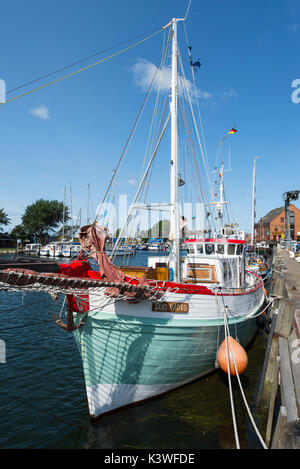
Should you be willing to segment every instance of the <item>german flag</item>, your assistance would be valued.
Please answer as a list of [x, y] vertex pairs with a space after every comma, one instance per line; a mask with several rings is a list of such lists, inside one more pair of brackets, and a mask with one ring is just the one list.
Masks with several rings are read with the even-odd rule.
[[232, 128], [228, 133], [228, 135], [233, 134], [234, 134], [238, 131], [234, 128]]

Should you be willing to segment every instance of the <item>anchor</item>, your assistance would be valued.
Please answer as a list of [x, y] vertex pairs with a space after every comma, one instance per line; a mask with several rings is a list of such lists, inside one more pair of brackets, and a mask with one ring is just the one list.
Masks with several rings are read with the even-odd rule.
[[66, 319], [67, 319], [66, 323], [65, 323], [61, 320], [59, 316], [58, 316], [53, 313], [52, 316], [53, 319], [59, 327], [61, 327], [64, 331], [71, 332], [78, 329], [85, 324], [85, 321], [88, 315], [88, 313], [87, 312], [76, 326], [74, 324], [73, 310], [72, 312], [68, 306], [67, 307], [67, 315]]

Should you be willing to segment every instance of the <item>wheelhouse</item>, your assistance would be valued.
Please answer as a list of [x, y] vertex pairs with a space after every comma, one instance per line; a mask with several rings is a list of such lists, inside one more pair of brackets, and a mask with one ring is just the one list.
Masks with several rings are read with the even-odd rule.
[[245, 257], [244, 253], [245, 247], [245, 240], [225, 238], [215, 239], [200, 239], [186, 240], [185, 244], [187, 252], [187, 256], [184, 260], [182, 273], [188, 283], [189, 282], [212, 284], [222, 287], [242, 288], [245, 283]]
[[[242, 288], [246, 285], [245, 268], [245, 240], [224, 238], [218, 239], [193, 239], [185, 241], [186, 255], [180, 259], [180, 277], [182, 283], [203, 284], [212, 287], [233, 288]], [[167, 277], [164, 277], [165, 280], [172, 280], [172, 273], [169, 264], [169, 259], [165, 256], [155, 256], [148, 258], [148, 266], [158, 271], [163, 271], [167, 272]]]

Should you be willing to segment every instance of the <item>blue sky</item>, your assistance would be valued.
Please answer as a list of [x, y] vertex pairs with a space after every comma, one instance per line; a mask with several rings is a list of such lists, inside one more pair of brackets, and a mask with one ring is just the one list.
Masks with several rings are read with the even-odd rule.
[[[251, 2], [232, 0], [192, 0], [186, 27], [194, 58], [199, 58], [202, 65], [196, 76], [197, 88], [204, 93], [199, 101], [203, 122], [209, 162], [212, 170], [215, 163], [217, 144], [232, 126], [237, 126], [238, 133], [230, 138], [232, 172], [226, 176], [226, 185], [233, 212], [241, 228], [249, 231], [251, 226], [251, 186], [253, 159], [257, 154], [257, 219], [282, 203], [282, 192], [300, 188], [299, 168], [300, 134], [300, 105], [292, 101], [292, 81], [300, 78], [299, 55], [300, 33], [300, 0], [255, 0]], [[120, 156], [144, 96], [133, 70], [136, 64], [146, 60], [150, 63], [159, 64], [163, 35], [159, 35], [129, 51], [75, 76], [0, 106], [1, 135], [0, 142], [1, 167], [0, 204], [12, 220], [11, 228], [19, 222], [26, 206], [39, 198], [63, 200], [64, 186], [72, 185], [74, 217], [80, 209], [86, 214], [87, 186], [89, 182], [94, 205], [101, 201], [114, 168]], [[12, 0], [1, 5], [2, 19], [0, 34], [0, 78], [6, 82], [6, 91], [138, 35], [157, 30], [172, 18], [184, 16], [189, 0], [134, 0], [105, 2], [101, 0]], [[131, 149], [118, 177], [119, 192], [133, 196], [143, 159], [143, 132]], [[167, 159], [156, 173], [152, 202], [168, 200]], [[85, 66], [110, 54], [106, 53], [24, 88], [7, 94], [7, 99]], [[182, 57], [188, 62], [185, 41], [180, 47]], [[184, 39], [183, 29], [179, 27], [179, 38]]]

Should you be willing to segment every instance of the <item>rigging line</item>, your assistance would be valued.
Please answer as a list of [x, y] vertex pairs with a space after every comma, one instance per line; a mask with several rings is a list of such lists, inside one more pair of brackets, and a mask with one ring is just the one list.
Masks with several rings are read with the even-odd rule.
[[[200, 195], [202, 192], [202, 197], [205, 204], [206, 201], [206, 205], [208, 205], [207, 200], [207, 195], [206, 193], [207, 189], [207, 185], [201, 174], [201, 169], [197, 159], [192, 137], [191, 132], [188, 127], [186, 123], [186, 119], [184, 119], [184, 114], [181, 107], [181, 110], [182, 114], [183, 112], [183, 119], [185, 123], [185, 128], [189, 130], [185, 132], [189, 135], [191, 151], [193, 158], [196, 171], [196, 175], [197, 173], [200, 185]], [[183, 102], [185, 103], [186, 97], [185, 99], [185, 95], [187, 91], [187, 87], [183, 85], [183, 81], [181, 75], [180, 77], [180, 81], [182, 88], [182, 94], [184, 99]], [[215, 228], [215, 224], [213, 219], [212, 221], [214, 229]], [[212, 225], [209, 219], [208, 221], [208, 225]], [[179, 100], [180, 106], [181, 106], [181, 100], [179, 96]], [[202, 181], [203, 188], [202, 189], [201, 182]], [[209, 178], [207, 178], [209, 184]], [[202, 165], [203, 167], [203, 161], [202, 163], [201, 167]], [[184, 113], [187, 114], [187, 111]]]
[[[149, 174], [145, 180], [145, 182], [141, 191], [141, 194], [139, 200], [142, 203], [146, 203], [150, 185], [150, 181], [152, 176], [155, 161], [154, 161], [149, 172]], [[161, 132], [166, 113], [168, 101], [170, 97], [166, 96], [165, 102], [161, 116], [160, 123], [157, 130], [155, 140], [156, 142]], [[141, 223], [143, 211], [144, 210], [140, 210], [139, 218], [138, 222]]]
[[59, 82], [65, 79], [73, 76], [80, 73], [81, 72], [89, 69], [95, 66], [123, 53], [133, 48], [158, 34], [162, 31], [164, 31], [162, 27], [159, 31], [157, 31], [153, 34], [119, 51], [107, 57], [87, 66], [82, 68], [67, 75], [59, 78], [41, 86], [34, 89], [26, 92], [22, 94], [9, 99], [4, 103], [0, 103], [2, 105], [22, 97], [51, 85]]
[[148, 174], [156, 154], [162, 138], [165, 132], [168, 123], [170, 118], [170, 114], [169, 114], [155, 148], [153, 152], [147, 167], [144, 174], [143, 178], [140, 183], [138, 188], [134, 199], [131, 206], [125, 223], [121, 231], [120, 231], [118, 239], [115, 244], [114, 249], [112, 256], [114, 261], [114, 259], [116, 254], [117, 249], [116, 249], [122, 238], [131, 215], [131, 213], [138, 199], [141, 189]]
[[197, 127], [194, 114], [193, 111], [189, 94], [188, 89], [186, 85], [186, 80], [182, 63], [180, 56], [180, 64], [184, 80], [183, 82], [184, 86], [183, 85], [183, 90], [185, 90], [190, 107], [195, 129], [199, 144], [203, 162], [204, 170], [205, 173], [206, 171], [208, 185], [212, 193], [211, 183], [208, 172], [208, 163], [206, 160], [203, 150], [202, 146]]
[[141, 34], [140, 34], [127, 40], [118, 43], [113, 46], [110, 47], [97, 52], [91, 55], [74, 62], [68, 65], [62, 67], [52, 72], [50, 72], [30, 81], [9, 90], [5, 93], [6, 95], [12, 92], [22, 88], [30, 85], [43, 79], [53, 75], [85, 61], [110, 51], [122, 45], [137, 39], [147, 34], [147, 35], [157, 30], [157, 28], [156, 28]]
[[239, 437], [238, 434], [236, 418], [235, 413], [233, 395], [232, 390], [232, 386], [230, 373], [229, 354], [229, 340], [230, 334], [228, 337], [228, 331], [226, 326], [227, 322], [227, 312], [226, 307], [224, 304], [224, 299], [222, 295], [223, 304], [224, 308], [224, 330], [226, 345], [226, 354], [227, 368], [228, 380], [230, 399], [232, 415], [234, 431], [235, 438], [236, 444], [237, 449], [240, 449]]
[[140, 180], [143, 174], [149, 147], [151, 138], [151, 135], [153, 135], [153, 129], [157, 112], [159, 102], [161, 87], [163, 76], [162, 70], [165, 63], [169, 44], [170, 43], [171, 35], [171, 31], [169, 28], [169, 34], [168, 38], [167, 43], [163, 51], [162, 56], [161, 62], [159, 68], [161, 68], [161, 70], [158, 87], [156, 99], [152, 117], [152, 119], [149, 131], [147, 142], [142, 169], [140, 177]]
[[[232, 220], [233, 223], [235, 219], [234, 217], [233, 208], [232, 210], [232, 205], [229, 198], [227, 193], [225, 193], [225, 186], [224, 189], [224, 195], [228, 203], [226, 207], [228, 211], [228, 219], [229, 217], [229, 211], [230, 209]], [[228, 207], [230, 208], [227, 208]]]
[[[205, 182], [202, 176], [201, 177], [201, 172], [197, 161], [196, 154], [193, 142], [192, 136], [187, 123], [187, 117], [185, 117], [186, 111], [184, 114], [182, 107], [181, 100], [179, 97], [180, 108], [182, 116], [183, 121], [185, 125], [185, 130], [187, 141], [188, 139], [190, 143], [191, 153], [193, 157], [195, 168], [198, 175], [200, 185], [199, 187], [202, 194], [203, 201], [207, 203], [207, 198], [205, 186]], [[202, 190], [201, 182], [202, 181], [203, 188]], [[184, 89], [183, 91], [183, 98], [184, 96]], [[182, 82], [180, 78], [181, 84]]]
[[182, 98], [178, 98], [179, 106], [182, 118], [184, 124], [185, 136], [188, 145], [189, 142], [191, 153], [195, 167], [196, 175], [198, 176], [199, 182], [199, 186], [200, 196], [204, 200], [202, 201], [207, 202], [203, 180], [201, 176], [201, 172], [199, 170], [197, 159], [195, 155], [195, 152], [191, 134], [190, 133], [186, 120], [182, 106], [181, 99]]
[[[152, 134], [152, 139], [151, 150], [153, 151], [156, 142], [160, 134], [164, 120], [165, 120], [166, 106], [168, 102], [168, 96], [164, 103], [161, 116], [160, 121], [157, 125], [156, 134], [154, 138], [154, 134], [153, 130], [154, 126], [154, 119], [157, 120], [158, 112], [159, 101], [161, 95], [160, 91], [163, 74], [161, 72], [157, 94], [153, 116], [149, 132], [148, 140], [143, 163], [142, 172], [140, 178], [141, 179], [144, 172], [146, 161], [146, 157], [149, 149], [150, 137], [151, 132]], [[149, 189], [151, 177], [153, 170], [154, 164], [153, 164], [148, 176], [145, 181], [139, 200], [145, 202], [146, 200]], [[165, 63], [168, 49], [171, 36], [170, 31], [167, 43], [165, 47], [165, 51], [163, 53], [163, 57], [161, 65], [161, 70]], [[142, 216], [142, 209], [140, 212], [140, 221]]]
[[206, 161], [201, 141], [198, 130], [194, 113], [193, 109], [189, 92], [186, 85], [186, 79], [184, 71], [180, 54], [179, 55], [180, 65], [182, 72], [184, 80], [186, 92], [188, 99], [195, 129], [196, 134], [198, 141], [204, 165], [207, 176], [208, 182], [212, 197], [213, 199], [213, 191], [209, 174], [208, 163]]
[[[196, 101], [198, 113], [202, 136], [206, 159], [208, 162], [208, 158], [206, 144], [204, 133], [203, 123], [200, 111], [199, 102], [196, 85], [195, 75], [193, 67], [191, 67], [192, 74], [194, 87], [194, 92], [196, 97]], [[185, 23], [183, 23], [186, 40], [187, 46], [188, 44], [188, 40], [186, 28]]]
[[148, 89], [137, 116], [132, 129], [126, 142], [125, 146], [117, 164], [116, 168], [115, 168], [111, 179], [100, 206], [95, 218], [94, 223], [96, 222], [103, 204], [106, 198], [111, 186], [115, 179], [118, 170], [125, 154], [128, 148], [130, 142], [136, 129], [137, 125], [139, 121], [148, 99], [160, 65], [159, 63], [159, 67], [156, 70], [153, 77]]
[[190, 0], [188, 5], [184, 19], [184, 23], [185, 22], [188, 16], [191, 4], [191, 1], [193, 0]]

